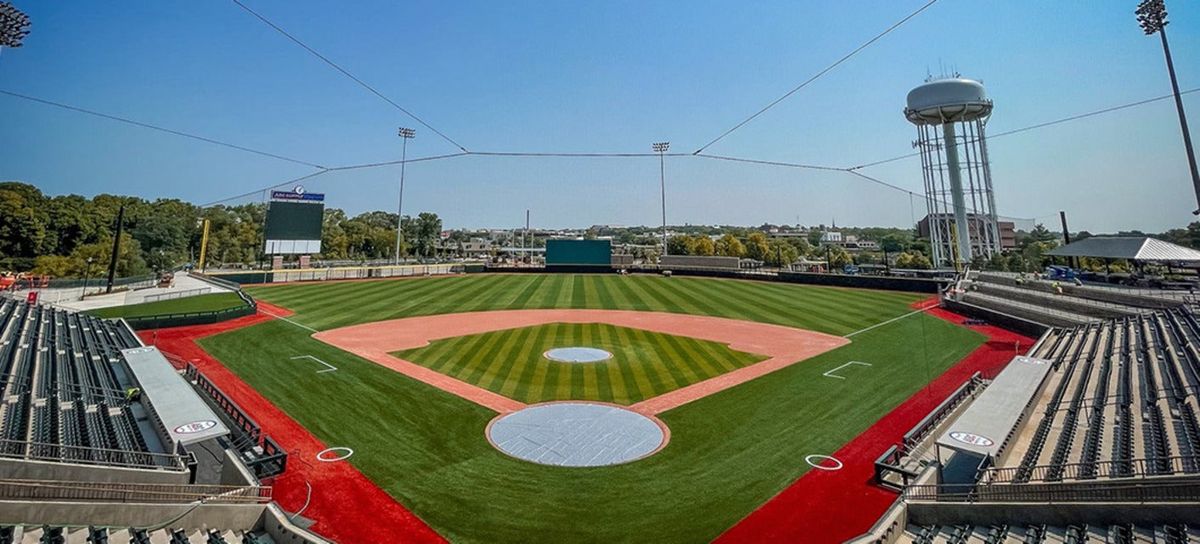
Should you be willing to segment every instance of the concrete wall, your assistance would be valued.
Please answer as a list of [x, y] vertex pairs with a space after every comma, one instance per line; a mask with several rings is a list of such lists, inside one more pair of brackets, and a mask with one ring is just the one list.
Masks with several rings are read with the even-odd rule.
[[712, 256], [689, 256], [665, 255], [660, 258], [659, 267], [663, 269], [673, 269], [677, 267], [692, 268], [712, 268], [738, 270], [740, 267], [740, 259], [736, 257]]
[[942, 305], [953, 312], [986, 321], [997, 326], [1036, 338], [1042, 336], [1050, 327], [1036, 321], [971, 304], [962, 303], [948, 298], [943, 298]]
[[188, 512], [171, 526], [186, 529], [199, 529], [207, 527], [246, 529], [255, 527], [262, 517], [267, 504], [175, 504], [25, 501], [0, 501], [0, 520], [27, 525], [115, 526], [124, 527], [157, 525]]
[[50, 480], [61, 481], [168, 484], [189, 484], [190, 474], [186, 469], [177, 471], [141, 469], [27, 460], [7, 459], [0, 458], [0, 479]]

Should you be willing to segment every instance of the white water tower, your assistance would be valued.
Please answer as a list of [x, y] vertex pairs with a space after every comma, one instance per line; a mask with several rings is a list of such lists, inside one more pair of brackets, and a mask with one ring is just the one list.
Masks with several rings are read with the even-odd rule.
[[929, 81], [913, 89], [907, 96], [906, 118], [917, 127], [918, 137], [913, 146], [921, 154], [928, 214], [925, 220], [931, 242], [932, 258], [935, 267], [953, 266], [960, 268], [977, 256], [989, 257], [1001, 251], [999, 232], [985, 136], [985, 125], [994, 107], [981, 82], [956, 77]]

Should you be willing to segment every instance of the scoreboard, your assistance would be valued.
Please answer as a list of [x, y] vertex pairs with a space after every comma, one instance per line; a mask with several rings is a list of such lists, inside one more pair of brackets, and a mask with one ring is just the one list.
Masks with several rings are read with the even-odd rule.
[[269, 255], [286, 255], [290, 254], [307, 255], [320, 253], [324, 206], [324, 195], [317, 193], [306, 193], [301, 186], [292, 191], [273, 191], [267, 208], [265, 232], [265, 253]]

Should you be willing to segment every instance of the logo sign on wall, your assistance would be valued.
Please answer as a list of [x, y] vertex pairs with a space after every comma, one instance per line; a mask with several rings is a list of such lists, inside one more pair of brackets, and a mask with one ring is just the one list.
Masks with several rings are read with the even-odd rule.
[[212, 428], [218, 424], [214, 421], [210, 420], [201, 420], [181, 425], [175, 428], [173, 432], [176, 434], [192, 434], [199, 433]]
[[955, 440], [962, 443], [979, 447], [990, 447], [996, 443], [992, 440], [984, 436], [965, 432], [954, 432], [950, 433], [950, 437]]

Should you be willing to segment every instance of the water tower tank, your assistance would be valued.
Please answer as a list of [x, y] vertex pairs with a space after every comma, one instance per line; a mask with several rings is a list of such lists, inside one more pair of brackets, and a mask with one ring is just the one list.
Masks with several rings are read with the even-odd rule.
[[954, 78], [931, 81], [912, 89], [907, 96], [907, 106], [905, 113], [908, 120], [915, 124], [940, 124], [948, 122], [970, 121], [990, 115], [993, 103], [988, 99], [983, 85], [977, 81], [961, 78]]
[[928, 237], [935, 267], [952, 266], [960, 270], [978, 257], [989, 258], [1002, 251], [986, 144], [985, 126], [994, 107], [982, 84], [974, 80], [954, 77], [926, 82], [908, 92], [904, 113], [908, 121], [916, 125], [918, 137], [914, 145], [921, 155], [928, 213], [923, 222], [922, 235]]

